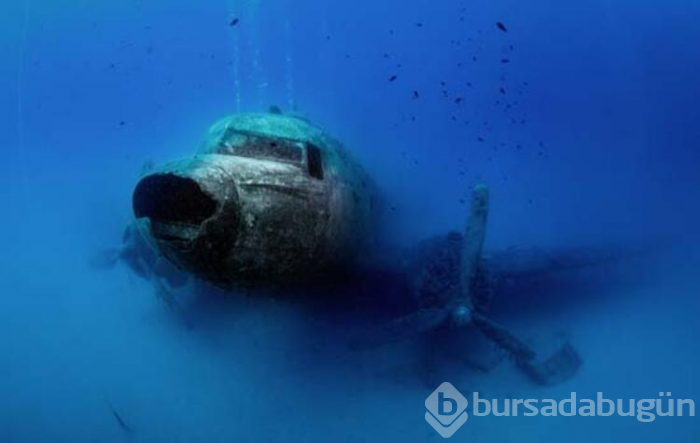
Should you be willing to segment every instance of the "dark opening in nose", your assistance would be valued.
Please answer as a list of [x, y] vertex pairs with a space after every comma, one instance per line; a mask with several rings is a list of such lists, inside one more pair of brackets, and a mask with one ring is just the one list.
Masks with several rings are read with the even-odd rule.
[[134, 213], [137, 218], [147, 217], [154, 221], [198, 225], [214, 215], [217, 209], [217, 202], [200, 188], [199, 184], [194, 180], [177, 176], [173, 174], [155, 174], [143, 178], [137, 185], [133, 195], [133, 207]]

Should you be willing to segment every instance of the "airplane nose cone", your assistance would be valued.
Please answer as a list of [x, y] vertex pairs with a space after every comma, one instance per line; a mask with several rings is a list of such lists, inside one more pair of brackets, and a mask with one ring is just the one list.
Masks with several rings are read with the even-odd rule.
[[170, 223], [198, 225], [214, 215], [217, 209], [218, 205], [215, 199], [205, 192], [195, 180], [188, 178], [166, 173], [147, 176], [138, 183], [133, 195], [133, 208], [136, 218], [149, 217], [152, 221]]
[[178, 266], [213, 280], [226, 280], [226, 259], [233, 249], [238, 233], [239, 208], [237, 194], [233, 185], [227, 187], [217, 178], [216, 174], [208, 174], [209, 168], [190, 168], [189, 172], [174, 168], [143, 177], [137, 184], [133, 193], [132, 201], [134, 214], [137, 219], [146, 219], [150, 222], [139, 226], [148, 227], [147, 234], [155, 240], [155, 245], [163, 255]]

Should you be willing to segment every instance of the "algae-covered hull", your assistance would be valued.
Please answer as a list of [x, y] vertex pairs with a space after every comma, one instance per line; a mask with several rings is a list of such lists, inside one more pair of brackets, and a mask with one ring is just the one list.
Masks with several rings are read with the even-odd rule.
[[375, 188], [366, 174], [337, 141], [315, 126], [299, 118], [274, 114], [246, 114], [225, 118], [213, 125], [201, 150], [191, 158], [172, 162], [141, 178], [134, 191], [133, 208], [139, 227], [159, 252], [179, 267], [220, 285], [283, 283], [301, 282], [335, 268], [348, 266], [373, 243]]

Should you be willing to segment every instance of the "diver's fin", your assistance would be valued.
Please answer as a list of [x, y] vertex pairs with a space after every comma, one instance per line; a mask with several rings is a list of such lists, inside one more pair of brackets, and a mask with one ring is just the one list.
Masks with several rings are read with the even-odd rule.
[[536, 352], [505, 328], [479, 314], [472, 314], [472, 322], [483, 333], [506, 351], [511, 354], [519, 368], [536, 383], [542, 385], [551, 385], [560, 383], [572, 377], [578, 370], [582, 363], [580, 356], [571, 345], [567, 343], [547, 359], [540, 362], [536, 362]]
[[90, 258], [89, 264], [92, 269], [99, 270], [105, 270], [110, 269], [114, 267], [118, 261], [120, 256], [120, 249], [114, 248], [100, 251]]
[[405, 340], [435, 329], [444, 323], [449, 315], [449, 310], [442, 308], [426, 308], [389, 322], [380, 327], [351, 338], [349, 345], [352, 348], [358, 350], [376, 348], [391, 343]]

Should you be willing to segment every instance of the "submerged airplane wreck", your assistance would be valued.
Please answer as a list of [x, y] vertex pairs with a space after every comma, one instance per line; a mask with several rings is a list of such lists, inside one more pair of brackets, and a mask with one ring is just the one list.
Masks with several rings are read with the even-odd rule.
[[[189, 159], [173, 162], [143, 176], [133, 192], [134, 223], [127, 228], [122, 247], [101, 255], [101, 265], [123, 260], [137, 273], [153, 282], [160, 297], [172, 308], [178, 309], [171, 291], [192, 276], [228, 290], [244, 287], [295, 288], [326, 285], [324, 291], [310, 291], [320, 297], [332, 297], [345, 281], [357, 281], [373, 265], [378, 203], [375, 188], [369, 177], [338, 141], [304, 119], [275, 113], [234, 115], [213, 124], [199, 153]], [[487, 315], [491, 281], [512, 271], [508, 257], [496, 255], [486, 260], [482, 255], [489, 205], [488, 187], [481, 185], [474, 187], [470, 213], [464, 232], [438, 236], [420, 247], [410, 260], [393, 263], [391, 272], [413, 311], [368, 329], [349, 343], [355, 349], [373, 348], [420, 334], [443, 333], [467, 327], [476, 329], [511, 356], [517, 367], [538, 384], [555, 384], [573, 376], [582, 363], [578, 354], [568, 343], [548, 358], [540, 361], [533, 349]]]
[[133, 210], [140, 230], [164, 257], [201, 278], [221, 286], [297, 283], [323, 272], [348, 267], [361, 252], [368, 250], [375, 224], [374, 219], [375, 192], [371, 180], [337, 141], [304, 120], [277, 114], [246, 114], [222, 119], [211, 128], [203, 147], [194, 158], [168, 164], [141, 179], [133, 193]]

